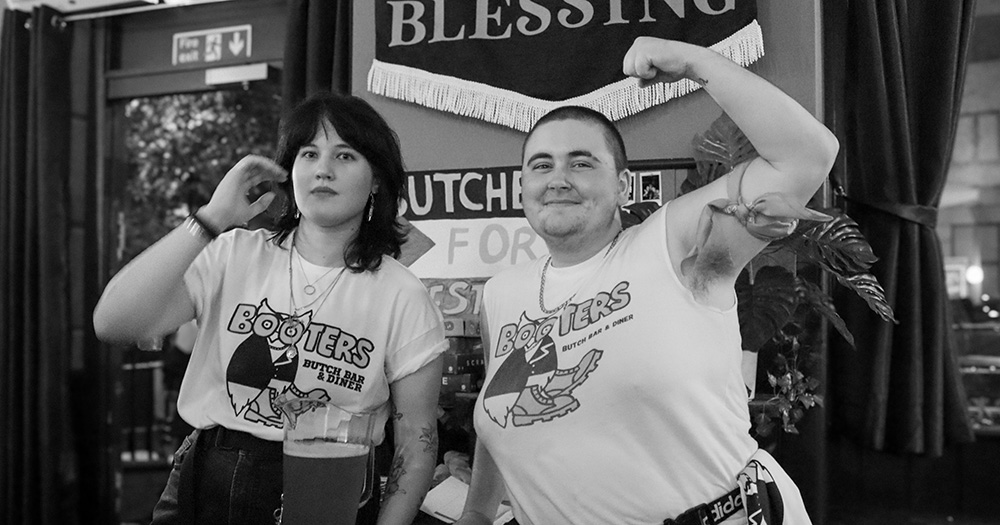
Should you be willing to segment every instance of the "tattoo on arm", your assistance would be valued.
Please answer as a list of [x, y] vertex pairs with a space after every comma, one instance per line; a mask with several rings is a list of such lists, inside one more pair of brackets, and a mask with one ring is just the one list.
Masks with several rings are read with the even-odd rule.
[[407, 473], [403, 467], [403, 456], [396, 456], [393, 461], [386, 485], [386, 491], [384, 497], [388, 498], [398, 493], [401, 494], [406, 494], [405, 490], [400, 488], [399, 481], [402, 476]]
[[399, 421], [403, 417], [402, 413], [397, 410], [397, 409], [394, 404], [392, 407], [391, 413], [391, 417], [393, 422]]
[[695, 82], [701, 85], [702, 87], [707, 86], [708, 82], [708, 80], [704, 78], [700, 78], [695, 79]]
[[419, 441], [424, 443], [424, 452], [436, 453], [438, 446], [438, 433], [436, 427], [428, 427], [421, 428], [421, 434], [419, 438]]

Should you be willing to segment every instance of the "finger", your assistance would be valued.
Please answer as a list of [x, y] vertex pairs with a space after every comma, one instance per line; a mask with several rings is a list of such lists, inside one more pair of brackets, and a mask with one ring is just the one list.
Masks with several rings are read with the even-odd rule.
[[635, 72], [635, 76], [641, 79], [650, 80], [656, 77], [659, 71], [653, 66], [651, 60], [644, 56], [637, 57], [634, 68]]
[[628, 76], [635, 76], [634, 74], [635, 70], [634, 65], [636, 51], [635, 50], [636, 46], [633, 42], [633, 44], [628, 50], [623, 58], [622, 69], [624, 74]]
[[249, 205], [250, 213], [251, 211], [250, 217], [255, 217], [267, 209], [276, 197], [275, 192], [267, 192], [261, 196], [255, 201]]
[[249, 162], [245, 167], [246, 175], [244, 179], [244, 184], [251, 186], [255, 186], [265, 181], [272, 182], [284, 182], [287, 178], [287, 172], [277, 164], [270, 160], [262, 157], [257, 157]]

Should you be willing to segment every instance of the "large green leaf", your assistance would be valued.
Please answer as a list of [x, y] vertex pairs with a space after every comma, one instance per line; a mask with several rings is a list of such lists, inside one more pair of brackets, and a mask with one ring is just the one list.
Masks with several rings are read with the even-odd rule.
[[849, 276], [836, 275], [838, 282], [854, 291], [867, 303], [869, 307], [879, 315], [884, 320], [899, 323], [894, 317], [893, 310], [886, 300], [884, 291], [873, 274], [867, 273], [863, 273]]
[[798, 279], [799, 292], [801, 301], [809, 305], [814, 310], [827, 319], [830, 323], [844, 338], [852, 346], [854, 346], [854, 338], [843, 319], [839, 315], [836, 310], [831, 298], [817, 285], [802, 279]]
[[766, 266], [759, 269], [751, 284], [748, 271], [741, 272], [736, 283], [738, 306], [738, 313], [744, 350], [756, 352], [776, 335], [792, 317], [798, 303], [797, 278], [790, 272], [781, 266]]
[[791, 237], [774, 243], [794, 251], [802, 262], [814, 262], [822, 265], [829, 271], [841, 276], [845, 276], [867, 272], [878, 259], [855, 221], [838, 209], [821, 210], [834, 218], [830, 221], [803, 223]]
[[642, 222], [658, 209], [660, 205], [654, 201], [645, 201], [624, 206], [619, 209], [623, 229], [636, 225]]
[[689, 176], [682, 184], [680, 193], [685, 194], [709, 183], [728, 173], [736, 165], [757, 156], [756, 150], [749, 140], [727, 114], [723, 113], [720, 117], [716, 119], [705, 133], [696, 135], [693, 141], [694, 153], [697, 169], [689, 172]]

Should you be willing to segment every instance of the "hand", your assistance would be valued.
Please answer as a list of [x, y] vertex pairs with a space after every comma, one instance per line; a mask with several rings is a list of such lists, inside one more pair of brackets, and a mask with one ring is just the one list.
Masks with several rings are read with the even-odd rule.
[[265, 157], [254, 155], [247, 155], [234, 165], [223, 178], [215, 190], [209, 203], [200, 210], [198, 214], [200, 219], [207, 222], [221, 232], [235, 225], [242, 225], [265, 210], [277, 195], [272, 191], [266, 192], [253, 202], [249, 202], [247, 196], [252, 188], [263, 182], [284, 182], [287, 178], [287, 172], [273, 161]]
[[667, 40], [644, 36], [639, 36], [634, 42], [623, 59], [623, 71], [626, 75], [640, 79], [640, 85], [644, 87], [659, 82], [669, 83], [690, 77], [691, 54], [706, 49], [679, 41]]

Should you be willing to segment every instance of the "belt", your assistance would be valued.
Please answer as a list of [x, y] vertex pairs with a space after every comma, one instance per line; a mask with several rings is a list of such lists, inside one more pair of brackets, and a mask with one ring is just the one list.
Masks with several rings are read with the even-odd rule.
[[741, 491], [739, 487], [715, 500], [692, 507], [675, 518], [663, 520], [663, 525], [717, 525], [736, 513], [744, 505]]
[[246, 432], [228, 429], [222, 426], [215, 426], [201, 431], [201, 439], [198, 441], [208, 448], [216, 447], [242, 450], [265, 457], [280, 458], [283, 453], [283, 443], [279, 441], [271, 441], [256, 437]]

